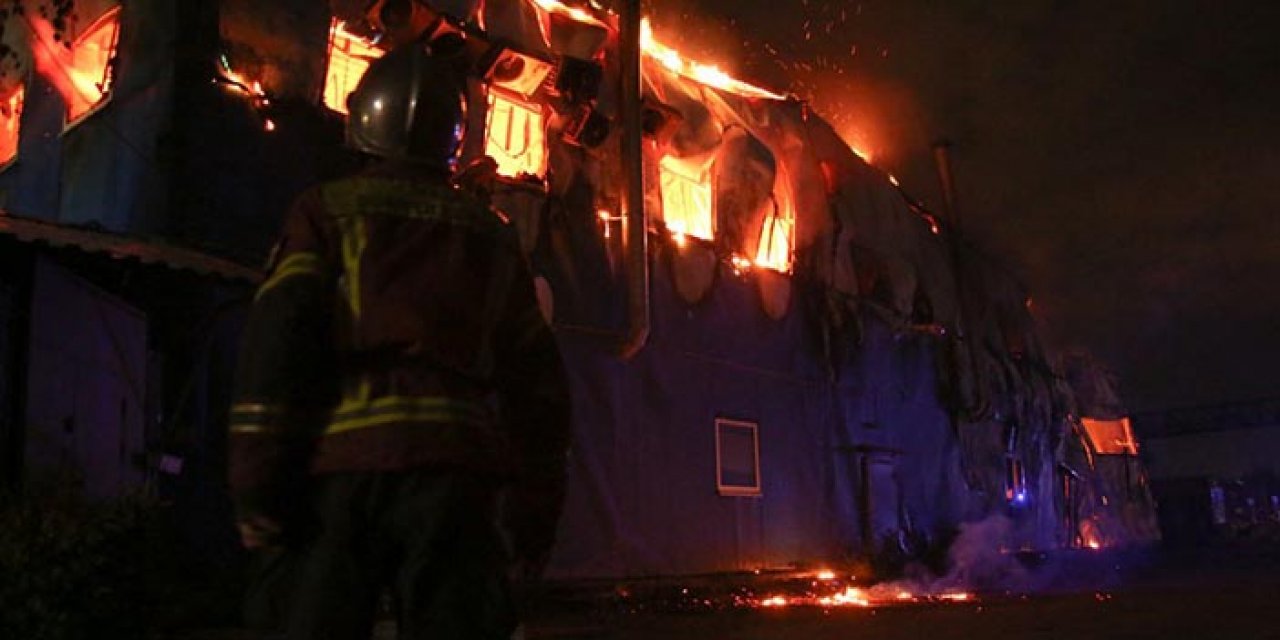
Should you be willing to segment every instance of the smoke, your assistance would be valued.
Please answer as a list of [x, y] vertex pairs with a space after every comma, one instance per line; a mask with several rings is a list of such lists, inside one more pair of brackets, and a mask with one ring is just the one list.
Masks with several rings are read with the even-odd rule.
[[903, 592], [919, 596], [939, 596], [958, 593], [1028, 593], [1117, 587], [1121, 581], [1122, 564], [1142, 564], [1142, 558], [1127, 557], [1117, 565], [1117, 556], [1089, 551], [1056, 551], [1052, 553], [1018, 552], [1021, 542], [1015, 522], [1004, 515], [992, 515], [983, 520], [961, 524], [958, 534], [947, 550], [945, 574], [938, 575], [918, 564], [908, 566], [901, 580], [876, 584], [868, 591], [873, 600], [890, 599]]
[[962, 523], [957, 536], [948, 549], [945, 575], [937, 576], [921, 565], [909, 565], [905, 571], [906, 576], [901, 580], [874, 585], [870, 591], [873, 598], [887, 598], [903, 592], [925, 596], [933, 596], [960, 592], [1027, 591], [1036, 586], [1036, 576], [1009, 550], [1013, 547], [1015, 528], [1012, 520], [1002, 515], [993, 515], [981, 521]]

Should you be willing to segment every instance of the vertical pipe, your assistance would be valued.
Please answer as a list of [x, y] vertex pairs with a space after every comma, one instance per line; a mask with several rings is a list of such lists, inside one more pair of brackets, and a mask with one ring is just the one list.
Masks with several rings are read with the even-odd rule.
[[640, 0], [624, 0], [620, 5], [619, 25], [620, 81], [620, 98], [622, 185], [622, 202], [625, 218], [624, 245], [628, 287], [628, 324], [620, 349], [620, 357], [628, 360], [645, 346], [650, 332], [650, 275], [648, 257], [648, 223], [644, 203], [642, 131], [641, 56], [640, 42], [641, 26]]
[[960, 221], [956, 198], [956, 192], [950, 154], [952, 143], [944, 138], [936, 141], [933, 145], [933, 150], [935, 162], [943, 197], [944, 210], [947, 220], [956, 231], [960, 230]]

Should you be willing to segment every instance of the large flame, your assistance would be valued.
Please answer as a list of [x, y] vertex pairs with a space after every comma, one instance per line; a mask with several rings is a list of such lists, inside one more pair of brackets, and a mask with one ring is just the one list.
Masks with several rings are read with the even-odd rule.
[[496, 89], [490, 91], [486, 126], [485, 153], [497, 162], [499, 175], [514, 178], [529, 175], [541, 178], [545, 174], [548, 156], [545, 135], [546, 119], [541, 105], [535, 102], [526, 102]]
[[784, 96], [733, 78], [716, 66], [701, 63], [687, 59], [674, 49], [659, 42], [655, 39], [649, 19], [644, 18], [641, 27], [641, 47], [643, 52], [674, 73], [690, 78], [700, 83], [735, 94], [751, 98], [762, 98], [782, 100]]
[[368, 68], [372, 61], [382, 56], [384, 52], [365, 39], [348, 31], [344, 22], [335, 19], [331, 21], [329, 41], [329, 51], [323, 99], [326, 106], [334, 111], [347, 114], [346, 100]]
[[32, 48], [37, 70], [50, 81], [62, 97], [67, 107], [67, 121], [72, 122], [84, 115], [104, 100], [110, 89], [110, 64], [118, 40], [120, 7], [116, 6], [107, 11], [74, 39], [69, 48], [57, 40], [54, 28], [48, 21], [38, 17], [31, 18], [29, 24], [35, 37]]
[[682, 243], [684, 235], [710, 241], [714, 235], [714, 221], [713, 192], [711, 184], [711, 162], [707, 160], [684, 159], [666, 155], [660, 162], [660, 184], [663, 207], [663, 220], [668, 230], [676, 236], [677, 241]]
[[16, 158], [19, 143], [21, 114], [24, 106], [25, 96], [25, 87], [19, 85], [8, 98], [0, 101], [0, 165], [4, 165]]

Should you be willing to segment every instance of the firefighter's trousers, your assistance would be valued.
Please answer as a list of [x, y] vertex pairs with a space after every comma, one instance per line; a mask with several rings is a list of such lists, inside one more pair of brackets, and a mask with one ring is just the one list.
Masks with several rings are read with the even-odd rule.
[[305, 553], [289, 620], [289, 640], [368, 639], [382, 593], [390, 591], [400, 639], [509, 639], [517, 623], [507, 576], [507, 553], [496, 524], [496, 483], [481, 476], [456, 472], [413, 471], [409, 472], [361, 472], [320, 475], [315, 480], [316, 511], [320, 528]]

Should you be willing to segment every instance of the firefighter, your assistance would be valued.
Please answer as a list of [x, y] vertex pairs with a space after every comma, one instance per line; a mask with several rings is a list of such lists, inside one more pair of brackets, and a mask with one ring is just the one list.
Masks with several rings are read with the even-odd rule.
[[[377, 160], [356, 176], [321, 185], [301, 195], [288, 215], [269, 276], [259, 288], [245, 329], [230, 423], [230, 477], [242, 543], [252, 549], [301, 546], [303, 555], [287, 624], [290, 638], [367, 638], [383, 591], [389, 591], [401, 638], [508, 638], [517, 624], [508, 578], [513, 566], [525, 577], [535, 577], [547, 561], [562, 503], [569, 424], [567, 386], [554, 336], [542, 316], [516, 234], [496, 213], [449, 183], [466, 122], [461, 63], [429, 44], [397, 48], [372, 64], [348, 102], [347, 144]], [[501, 498], [506, 537], [497, 525]]]

